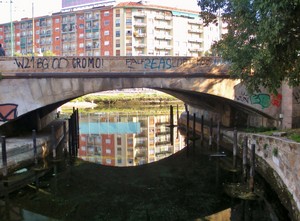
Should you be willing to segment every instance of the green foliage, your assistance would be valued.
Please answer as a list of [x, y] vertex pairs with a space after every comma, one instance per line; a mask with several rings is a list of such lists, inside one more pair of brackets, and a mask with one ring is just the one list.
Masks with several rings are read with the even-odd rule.
[[271, 92], [276, 93], [284, 79], [292, 86], [298, 86], [300, 82], [300, 4], [300, 0], [276, 0], [272, 1], [268, 0], [213, 0], [198, 0], [198, 4], [201, 9], [201, 15], [206, 25], [212, 22], [218, 23], [218, 15], [221, 15], [224, 22], [228, 24], [228, 33], [224, 35], [222, 40], [215, 44], [214, 49], [221, 56], [232, 63], [230, 73], [232, 77], [241, 79], [246, 85], [250, 92], [259, 91], [261, 87], [265, 87]]
[[298, 133], [293, 133], [288, 136], [289, 138], [290, 139], [296, 142], [300, 143], [300, 134]]
[[276, 147], [274, 148], [273, 148], [272, 152], [275, 157], [279, 156], [278, 155], [278, 148]]

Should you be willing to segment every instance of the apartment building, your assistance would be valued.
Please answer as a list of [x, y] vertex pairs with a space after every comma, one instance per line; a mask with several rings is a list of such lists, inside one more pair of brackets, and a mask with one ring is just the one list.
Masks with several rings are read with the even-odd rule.
[[140, 165], [157, 161], [176, 153], [184, 147], [184, 140], [183, 136], [177, 135], [177, 128], [172, 132], [176, 135], [171, 137], [170, 127], [168, 127], [169, 121], [169, 115], [135, 115], [104, 114], [100, 116], [96, 116], [88, 115], [88, 117], [80, 116], [80, 141], [78, 153], [78, 157], [88, 161], [111, 166], [133, 166]]
[[208, 28], [203, 27], [203, 24], [199, 16], [199, 12], [149, 4], [141, 2], [124, 2], [114, 5], [72, 10], [64, 12], [54, 13], [50, 16], [45, 16], [33, 18], [25, 18], [20, 21], [15, 21], [12, 23], [0, 24], [0, 42], [3, 44], [8, 56], [12, 53], [25, 55], [39, 52], [43, 53], [47, 51], [53, 52], [56, 56], [138, 56], [145, 55], [149, 56], [153, 55], [166, 56], [199, 56], [209, 49], [214, 40], [218, 40], [224, 31], [220, 26], [212, 25]]

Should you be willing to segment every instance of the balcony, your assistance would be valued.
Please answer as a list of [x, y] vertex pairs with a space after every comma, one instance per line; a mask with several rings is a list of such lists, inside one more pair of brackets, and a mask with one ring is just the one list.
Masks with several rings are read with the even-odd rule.
[[204, 42], [203, 41], [203, 39], [199, 38], [192, 38], [188, 39], [189, 42], [198, 43]]
[[155, 29], [167, 30], [171, 30], [172, 28], [172, 26], [171, 25], [167, 25], [159, 24], [155, 26]]
[[189, 21], [188, 19], [188, 24], [195, 24], [199, 25], [203, 24], [203, 21], [194, 19], [192, 20], [191, 18]]
[[134, 27], [145, 27], [148, 25], [146, 23], [142, 22], [138, 22], [134, 24]]
[[201, 29], [192, 28], [187, 31], [190, 33], [203, 33], [203, 30]]
[[138, 44], [133, 47], [135, 48], [146, 48], [146, 45], [144, 44]]
[[134, 37], [138, 38], [142, 38], [146, 37], [146, 33], [142, 33], [134, 32]]
[[144, 12], [138, 12], [133, 15], [133, 16], [139, 18], [145, 18], [146, 17], [146, 13]]
[[172, 20], [172, 16], [164, 15], [156, 15], [155, 18], [157, 20], [165, 20], [169, 21]]

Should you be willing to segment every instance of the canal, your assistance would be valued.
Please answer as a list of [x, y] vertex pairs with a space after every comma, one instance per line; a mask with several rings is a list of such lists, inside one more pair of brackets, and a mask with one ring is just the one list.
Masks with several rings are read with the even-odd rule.
[[[283, 207], [273, 190], [260, 176], [256, 174], [254, 192], [249, 191], [245, 182], [241, 179], [240, 162], [232, 159], [232, 154], [223, 150], [220, 156], [215, 155], [216, 149], [199, 140], [187, 148], [184, 134], [177, 126], [177, 112], [174, 111], [174, 127], [170, 127], [170, 115], [168, 107], [163, 112], [160, 106], [158, 111], [137, 111], [125, 113], [121, 111], [111, 112], [103, 112], [96, 110], [87, 112], [80, 110], [80, 132], [78, 158], [71, 158], [63, 146], [59, 148], [58, 156], [55, 160], [50, 156], [34, 168], [27, 166], [14, 175], [19, 176], [33, 169], [38, 172], [43, 171], [43, 176], [39, 176], [29, 185], [0, 199], [0, 221], [36, 221], [44, 221], [65, 220], [80, 221], [100, 221], [171, 220], [198, 220], [225, 221], [229, 220], [238, 221], [290, 221], [287, 210]], [[233, 162], [238, 162], [236, 168], [232, 169]]]

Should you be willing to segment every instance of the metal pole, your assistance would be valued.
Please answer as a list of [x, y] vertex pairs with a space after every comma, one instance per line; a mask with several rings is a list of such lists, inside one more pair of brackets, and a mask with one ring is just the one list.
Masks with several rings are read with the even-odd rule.
[[219, 154], [220, 148], [220, 119], [217, 124], [217, 151]]
[[233, 156], [236, 156], [237, 154], [237, 130], [235, 126], [234, 131], [234, 135], [233, 139], [234, 137], [233, 146]]
[[13, 28], [12, 13], [12, 0], [10, 0], [10, 24], [11, 40], [11, 56], [14, 56], [14, 45], [13, 36], [14, 32]]
[[37, 152], [36, 137], [36, 130], [32, 130], [33, 145], [34, 153], [34, 162], [36, 166], [38, 162], [37, 157]]
[[248, 150], [247, 146], [248, 142], [248, 138], [249, 137], [245, 136], [243, 142], [243, 179], [246, 183], [247, 179], [247, 154]]
[[211, 117], [210, 122], [210, 130], [209, 143], [210, 148], [212, 146], [212, 142], [213, 130], [213, 120]]
[[55, 160], [56, 156], [56, 149], [55, 138], [55, 134], [54, 125], [52, 125], [51, 127], [51, 131], [52, 145], [52, 149], [53, 157]]
[[1, 136], [2, 150], [2, 158], [3, 172], [3, 176], [6, 177], [8, 172], [7, 165], [7, 159], [6, 144], [6, 140], [5, 136]]
[[251, 191], [253, 192], [254, 190], [254, 184], [255, 168], [255, 144], [251, 144], [251, 162], [250, 173], [250, 177], [249, 186]]
[[203, 142], [204, 138], [204, 117], [202, 114], [201, 119], [201, 142]]
[[32, 33], [33, 31], [32, 36], [32, 42], [33, 40], [32, 45], [32, 54], [34, 57], [35, 53], [35, 26], [34, 21], [35, 23], [34, 18], [34, 4], [32, 1]]

